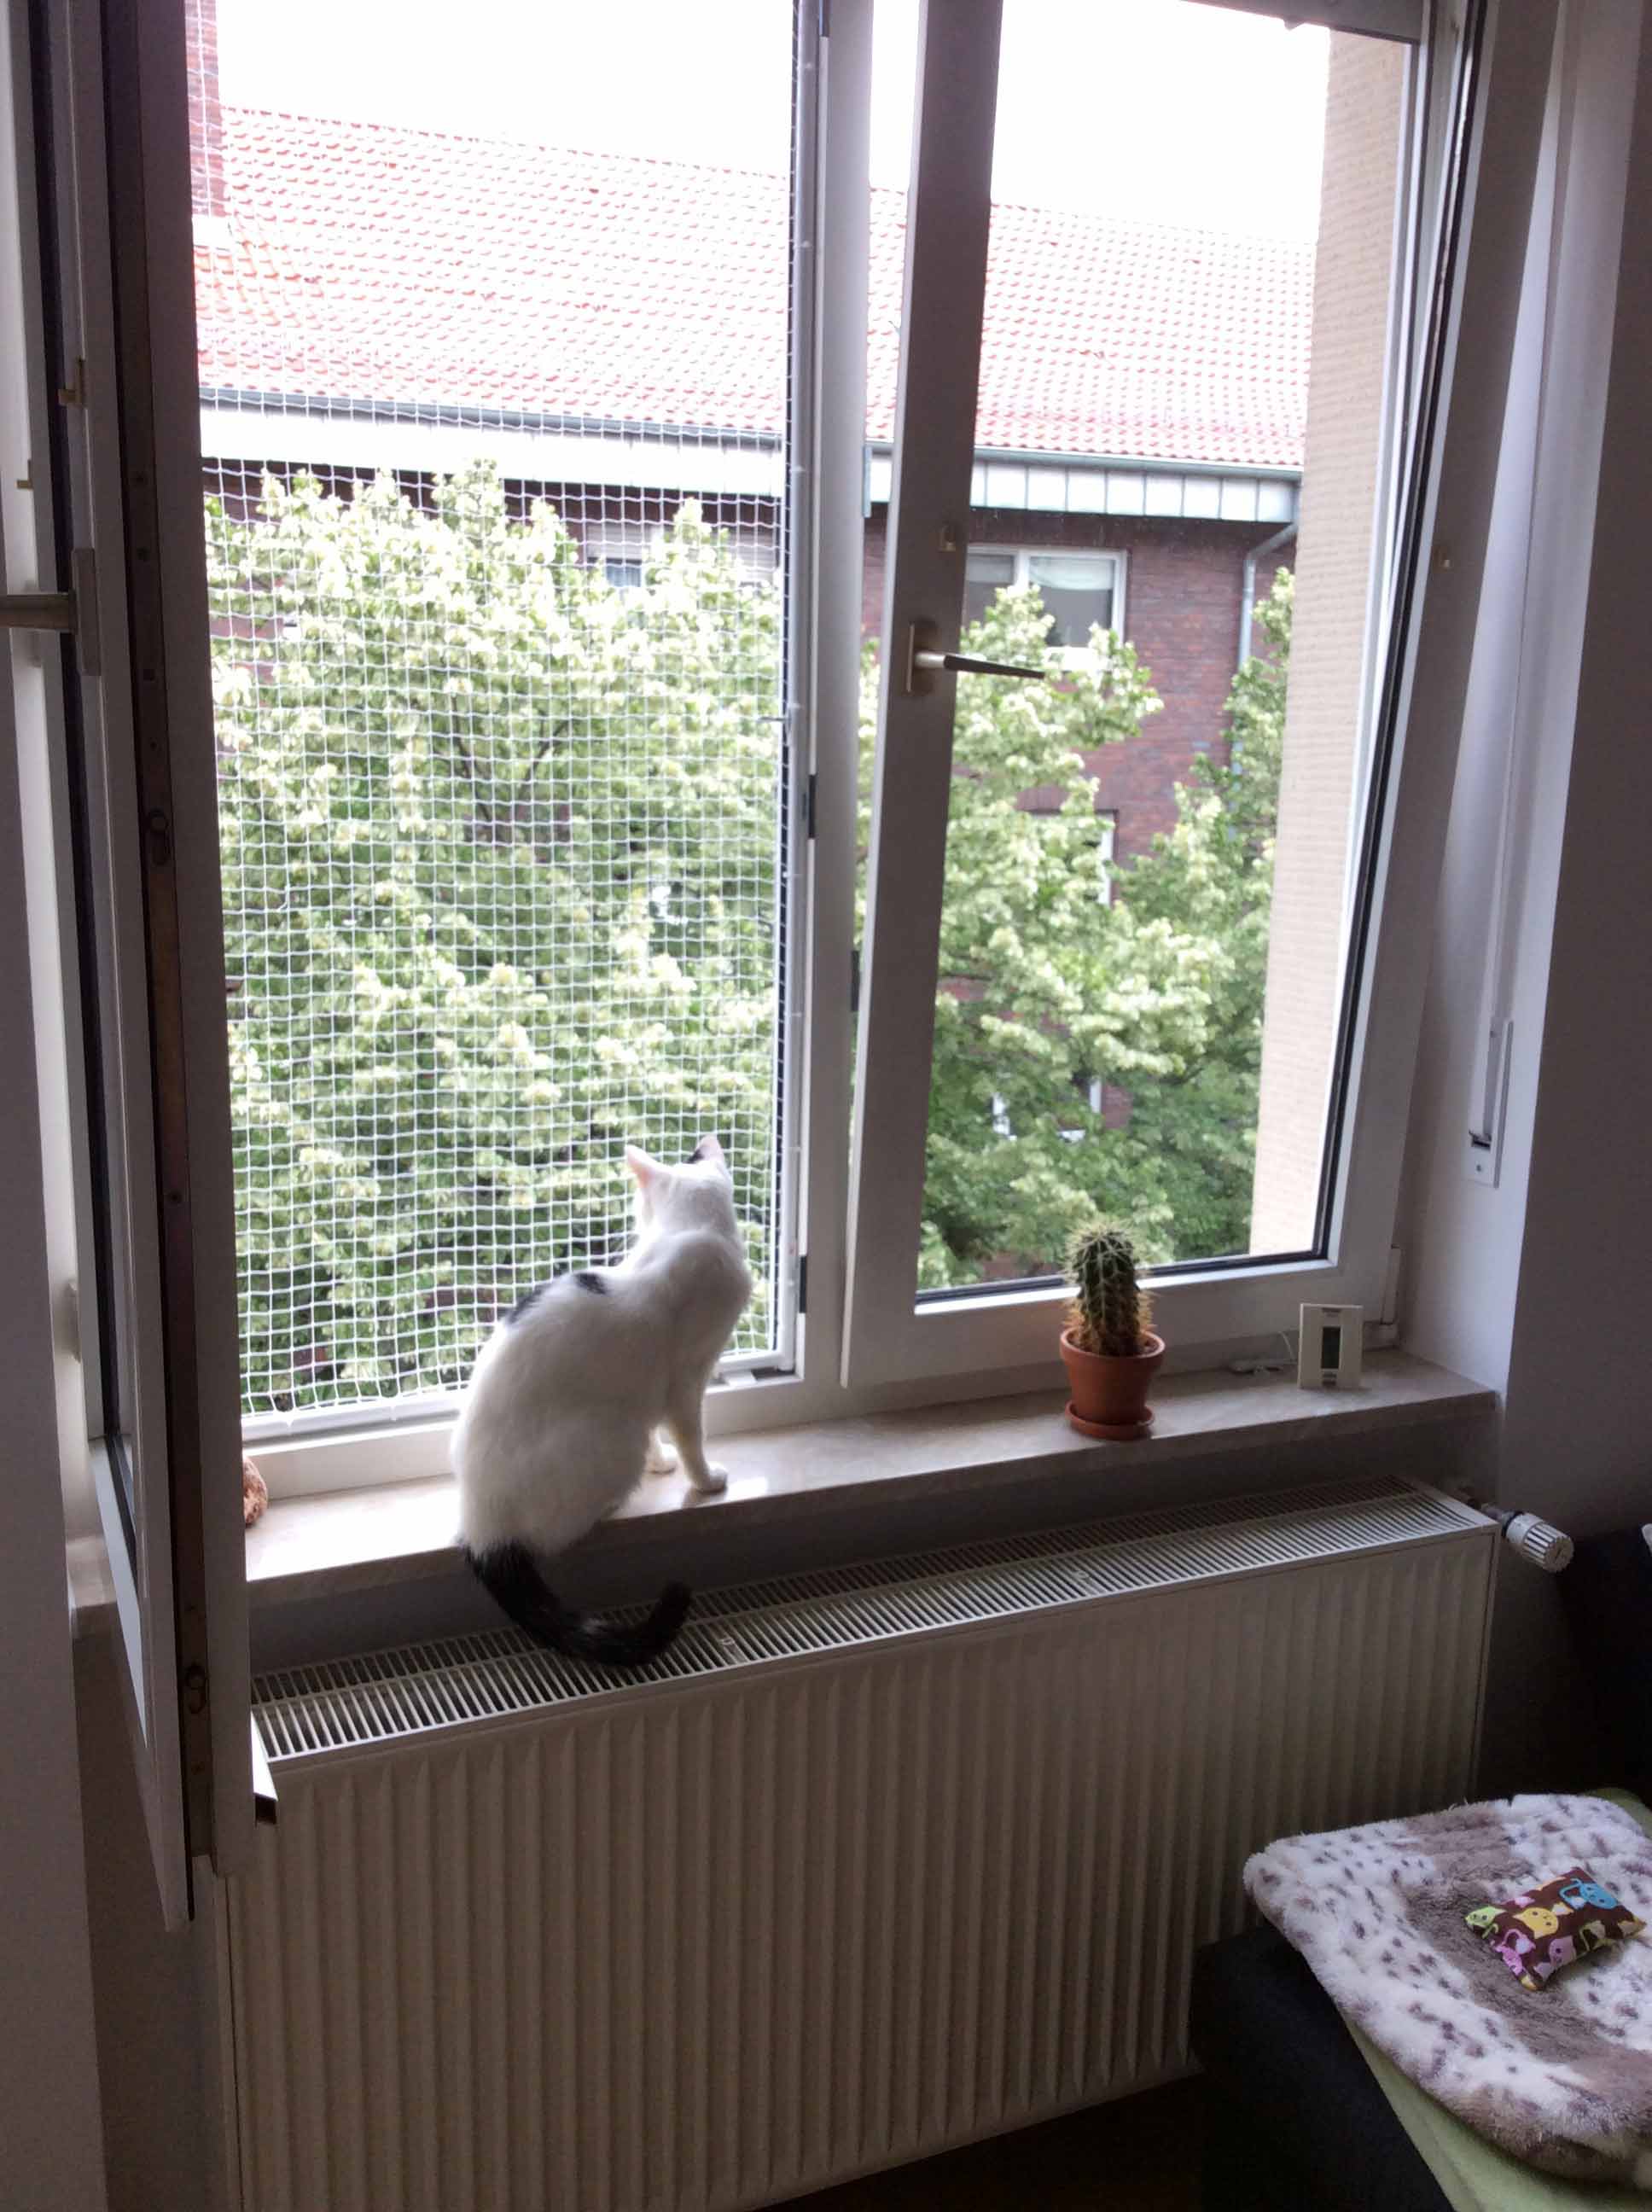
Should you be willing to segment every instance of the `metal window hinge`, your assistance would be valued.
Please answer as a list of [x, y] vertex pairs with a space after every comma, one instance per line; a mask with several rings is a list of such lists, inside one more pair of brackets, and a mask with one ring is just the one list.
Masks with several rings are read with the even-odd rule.
[[807, 1289], [808, 1260], [806, 1253], [799, 1255], [797, 1265], [797, 1310], [799, 1315], [805, 1314], [807, 1307]]
[[805, 835], [810, 841], [816, 838], [817, 830], [817, 773], [811, 772], [807, 780], [805, 800]]
[[861, 990], [861, 955], [859, 947], [854, 946], [850, 951], [849, 1008], [852, 1013], [858, 1013], [859, 1008]]
[[74, 380], [70, 386], [58, 387], [57, 396], [59, 405], [83, 407], [86, 403], [87, 378], [84, 357], [77, 357], [75, 365]]
[[1512, 1053], [1513, 1020], [1503, 1020], [1493, 1024], [1489, 1035], [1485, 1085], [1479, 1120], [1467, 1133], [1466, 1166], [1470, 1178], [1495, 1188], [1499, 1184], [1506, 1126]]

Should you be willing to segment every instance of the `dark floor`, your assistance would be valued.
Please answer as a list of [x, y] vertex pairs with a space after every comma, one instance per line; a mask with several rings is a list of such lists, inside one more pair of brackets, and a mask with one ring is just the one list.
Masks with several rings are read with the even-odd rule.
[[988, 2212], [988, 2209], [1034, 2206], [1043, 2212], [1198, 2212], [1201, 2087], [1191, 2081], [1109, 2104], [794, 2201], [796, 2212]]

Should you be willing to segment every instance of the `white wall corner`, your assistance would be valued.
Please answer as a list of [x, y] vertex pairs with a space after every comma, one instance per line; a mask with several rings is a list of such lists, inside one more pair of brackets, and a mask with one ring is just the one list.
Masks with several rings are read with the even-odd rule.
[[[1590, 586], [1597, 553], [1596, 497], [1613, 467], [1602, 457], [1609, 377], [1624, 367], [1613, 332], [1641, 9], [1573, 5], [1558, 51], [1493, 519], [1442, 880], [1430, 986], [1425, 1008], [1398, 1233], [1406, 1249], [1406, 1344], [1502, 1391], [1508, 1388], [1527, 1247], [1528, 1188], [1541, 1069], [1554, 1019], [1572, 1007], [1580, 980], [1554, 966], [1552, 953], [1575, 757], [1593, 657], [1601, 649]], [[1467, 1131], [1476, 1109], [1498, 885], [1504, 902], [1504, 996], [1515, 1033], [1500, 1183], [1475, 1182], [1467, 1169]], [[1558, 192], [1552, 252], [1547, 222], [1551, 192]], [[1511, 793], [1506, 837], [1498, 839], [1506, 787]]]

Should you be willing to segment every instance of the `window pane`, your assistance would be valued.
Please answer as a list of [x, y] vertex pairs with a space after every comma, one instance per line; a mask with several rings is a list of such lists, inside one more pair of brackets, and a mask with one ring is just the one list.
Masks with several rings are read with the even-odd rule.
[[1029, 560], [1029, 582], [1038, 589], [1046, 612], [1054, 617], [1046, 641], [1053, 646], [1072, 648], [1089, 646], [1092, 625], [1106, 629], [1113, 627], [1114, 570], [1112, 562], [1086, 562], [1082, 559], [1035, 556]]
[[282, 1412], [394, 1399], [459, 1383], [496, 1316], [550, 1273], [620, 1256], [631, 1234], [627, 1141], [678, 1161], [709, 1131], [728, 1151], [758, 1288], [736, 1349], [770, 1358], [786, 1339], [780, 1279], [782, 953], [789, 932], [786, 641], [793, 17], [771, 0], [732, 0], [717, 49], [666, 0], [626, 0], [597, 21], [479, 0], [461, 41], [384, 43], [384, 11], [365, 0], [218, 0], [217, 44], [191, 38], [197, 271], [247, 1410]]
[[980, 620], [995, 599], [999, 589], [1014, 582], [1016, 562], [1014, 555], [972, 551], [967, 556], [963, 619], [967, 622]]
[[[963, 650], [1052, 671], [1045, 687], [958, 679], [919, 1280], [929, 1291], [1053, 1273], [1072, 1229], [1099, 1214], [1126, 1223], [1155, 1264], [1313, 1249], [1343, 973], [1347, 871], [1377, 657], [1368, 637], [1389, 459], [1383, 387], [1406, 54], [1402, 47], [1172, 1], [1086, 13], [1046, 0], [1005, 0], [971, 534], [1023, 550], [1018, 572], [1038, 592], [991, 591], [971, 558]], [[1058, 652], [1112, 624], [1121, 553], [1130, 573], [1129, 639], [1082, 663]], [[1248, 116], [1269, 113], [1269, 175], [1253, 185]], [[1109, 161], [1093, 163], [1093, 87], [1108, 83]], [[1098, 814], [1109, 817], [1111, 899], [1102, 890]]]

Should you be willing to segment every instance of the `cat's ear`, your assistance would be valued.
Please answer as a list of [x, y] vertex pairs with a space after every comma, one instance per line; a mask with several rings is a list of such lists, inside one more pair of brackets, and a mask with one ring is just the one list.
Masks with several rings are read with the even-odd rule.
[[724, 1151], [715, 1135], [706, 1135], [700, 1139], [689, 1157], [689, 1164], [709, 1162], [721, 1164], [725, 1161]]
[[625, 1164], [640, 1186], [645, 1188], [665, 1172], [661, 1165], [638, 1146], [626, 1146], [624, 1154]]

